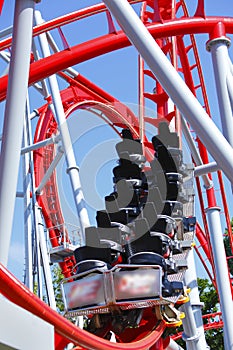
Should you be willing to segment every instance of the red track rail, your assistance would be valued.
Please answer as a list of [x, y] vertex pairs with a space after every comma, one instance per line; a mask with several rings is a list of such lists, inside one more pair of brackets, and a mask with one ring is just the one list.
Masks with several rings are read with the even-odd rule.
[[[66, 344], [63, 345], [63, 349], [65, 345], [70, 342], [82, 346], [86, 349], [97, 350], [104, 350], [108, 349], [117, 350], [134, 350], [144, 350], [149, 348], [159, 340], [165, 329], [165, 322], [161, 321], [159, 323], [155, 330], [146, 335], [143, 339], [131, 343], [123, 344], [112, 343], [80, 329], [53, 310], [28, 289], [28, 288], [19, 281], [4, 267], [0, 263], [0, 278], [1, 282], [0, 287], [0, 292], [8, 299], [12, 301], [17, 305], [23, 308], [54, 326], [56, 334], [59, 335], [66, 340]], [[57, 347], [57, 350], [62, 349]]]
[[[62, 100], [65, 112], [67, 117], [78, 108], [89, 109], [94, 107], [103, 112], [105, 116], [105, 120], [111, 127], [116, 128], [116, 126], [127, 127], [131, 130], [135, 138], [139, 138], [139, 133], [138, 120], [128, 108], [85, 78], [79, 75], [76, 80], [70, 79], [71, 86], [65, 90], [61, 92]], [[58, 197], [55, 171], [54, 171], [42, 194], [38, 196], [39, 205], [41, 206], [46, 225], [49, 230], [50, 240], [53, 247], [59, 246], [60, 231], [53, 228], [64, 224], [64, 221]], [[39, 109], [40, 117], [37, 126], [35, 134], [34, 142], [38, 142], [47, 139], [57, 132], [57, 125], [48, 104]], [[53, 158], [54, 154], [54, 146], [50, 145], [34, 152], [35, 184], [38, 187]], [[65, 277], [69, 277], [72, 269], [74, 265], [73, 258], [68, 258], [61, 265], [62, 271]], [[153, 156], [148, 148], [147, 153], [148, 159], [151, 159]]]
[[[218, 329], [223, 327], [223, 323], [222, 316], [221, 312], [218, 312], [214, 313], [203, 315], [204, 326], [204, 330], [207, 331], [213, 329]], [[178, 332], [173, 336], [172, 337], [173, 340], [177, 340], [182, 338], [182, 332]]]
[[[130, 42], [122, 31], [120, 31], [115, 34], [109, 34], [69, 48], [69, 49], [61, 51], [31, 64], [29, 80], [29, 86], [56, 73], [74, 65], [119, 49], [130, 46]], [[155, 39], [165, 37], [199, 33], [211, 33], [216, 25], [221, 21], [225, 27], [227, 33], [233, 33], [233, 18], [215, 17], [206, 17], [205, 19], [201, 18], [193, 18], [177, 19], [170, 21], [164, 21], [164, 23], [154, 23], [147, 26], [148, 29]], [[7, 76], [5, 76], [0, 79], [0, 102], [6, 98], [7, 80]]]

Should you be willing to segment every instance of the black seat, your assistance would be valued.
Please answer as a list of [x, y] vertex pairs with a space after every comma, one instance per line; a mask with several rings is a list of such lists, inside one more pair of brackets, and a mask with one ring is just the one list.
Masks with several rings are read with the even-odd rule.
[[156, 186], [152, 186], [154, 187], [149, 188], [148, 193], [148, 202], [152, 202], [154, 204], [157, 214], [161, 214], [163, 210], [164, 206], [164, 202], [162, 198], [161, 193], [158, 187]]
[[135, 227], [134, 230], [135, 235], [134, 239], [130, 240], [130, 241], [127, 247], [126, 245], [126, 250], [129, 257], [137, 253], [153, 252], [162, 256], [166, 253], [168, 252], [168, 250], [170, 242], [169, 240], [162, 239], [162, 237], [158, 235], [154, 235], [152, 236], [149, 229], [149, 226], [146, 219], [136, 219], [134, 225]]
[[116, 167], [113, 169], [114, 179], [115, 177], [115, 182], [117, 182], [122, 179], [137, 179], [141, 180], [142, 178], [141, 170], [137, 164], [133, 164], [131, 161], [123, 159], [120, 159], [120, 164]]
[[180, 160], [172, 156], [167, 147], [163, 145], [159, 145], [161, 146], [158, 146], [157, 153], [156, 155], [159, 162], [165, 173], [170, 172], [177, 172], [177, 169], [179, 168], [179, 164], [178, 161]]
[[150, 229], [152, 229], [156, 223], [158, 219], [157, 210], [156, 212], [155, 206], [153, 202], [147, 202], [144, 207], [139, 218], [144, 218], [146, 219]]
[[[111, 249], [109, 244], [103, 243], [100, 242], [99, 233], [97, 228], [95, 227], [89, 227], [85, 228], [85, 234], [86, 242], [85, 246], [80, 247], [76, 249], [75, 248], [74, 254], [76, 261], [77, 264], [83, 261], [87, 260], [91, 260], [96, 261], [96, 260], [104, 262], [107, 264], [111, 264]], [[94, 263], [89, 266], [93, 266], [96, 264]]]
[[126, 139], [133, 140], [133, 136], [130, 130], [128, 129], [122, 129], [122, 132], [121, 132], [123, 139]]
[[111, 227], [111, 222], [109, 214], [104, 210], [100, 210], [102, 211], [97, 211], [96, 215], [96, 219], [98, 227], [102, 227], [107, 228]]
[[127, 209], [122, 209], [117, 212], [113, 212], [109, 213], [109, 215], [111, 222], [115, 223], [119, 223], [125, 225], [127, 225], [129, 222], [129, 214]]
[[128, 260], [130, 264], [141, 265], [157, 265], [161, 266], [164, 271], [166, 271], [166, 262], [164, 258], [160, 255], [152, 252], [140, 252], [130, 256]]
[[114, 213], [119, 211], [119, 207], [117, 198], [118, 196], [118, 195], [115, 191], [115, 193], [110, 194], [112, 195], [105, 196], [105, 203], [106, 209], [108, 213]]
[[118, 196], [117, 197], [119, 208], [134, 207], [138, 207], [139, 205], [139, 196], [137, 192], [138, 191], [135, 191], [131, 183], [123, 179], [121, 181], [117, 182], [116, 187]]
[[159, 215], [157, 220], [156, 222], [151, 229], [151, 230], [155, 232], [159, 232], [172, 236], [175, 234], [176, 228], [176, 224], [175, 220], [168, 216], [164, 215]]

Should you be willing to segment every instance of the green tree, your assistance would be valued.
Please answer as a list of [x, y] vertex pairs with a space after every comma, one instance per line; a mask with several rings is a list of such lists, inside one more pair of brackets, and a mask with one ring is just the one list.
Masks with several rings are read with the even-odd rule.
[[[213, 285], [208, 279], [203, 279], [199, 278], [197, 279], [198, 285], [198, 287], [200, 295], [200, 299], [204, 304], [203, 309], [202, 311], [203, 315], [214, 313], [218, 311], [219, 311], [219, 306], [218, 295]], [[211, 349], [212, 350], [222, 350], [224, 349], [223, 338], [223, 330], [224, 329], [221, 328], [217, 329], [212, 329], [205, 332], [206, 340]], [[204, 318], [204, 324], [208, 322]]]
[[62, 273], [61, 269], [58, 264], [54, 265], [53, 264], [52, 271], [53, 283], [55, 298], [56, 303], [58, 312], [60, 312], [60, 313], [64, 311], [64, 304], [62, 296], [61, 287], [61, 282], [64, 277]]
[[[229, 237], [227, 231], [225, 232], [226, 236], [224, 238], [224, 245], [225, 247], [226, 255], [228, 258], [228, 265], [231, 276], [233, 276], [233, 257], [232, 259], [233, 254], [231, 250]], [[232, 224], [232, 221], [231, 222]]]

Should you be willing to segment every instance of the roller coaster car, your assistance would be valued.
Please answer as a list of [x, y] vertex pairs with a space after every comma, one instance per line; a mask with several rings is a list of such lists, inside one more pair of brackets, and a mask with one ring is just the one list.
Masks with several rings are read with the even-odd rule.
[[63, 280], [62, 285], [62, 289], [66, 311], [69, 315], [73, 314], [80, 315], [84, 314], [107, 313], [119, 310], [123, 310], [141, 308], [159, 304], [162, 300], [162, 267], [149, 265], [142, 266], [132, 265], [118, 265], [109, 270], [103, 265], [100, 264], [85, 272], [81, 272], [67, 279]]
[[187, 267], [186, 260], [180, 261], [186, 249], [190, 248], [189, 242], [184, 243], [177, 240], [178, 225], [182, 238], [184, 231], [193, 230], [195, 224], [192, 218], [183, 218], [183, 207], [186, 203], [183, 199], [183, 179], [185, 172], [177, 134], [170, 131], [166, 123], [159, 126], [159, 134], [152, 139], [155, 151], [155, 158], [151, 163], [151, 170], [143, 171], [145, 161], [140, 140], [134, 140], [130, 130], [122, 129], [123, 140], [115, 146], [119, 157], [119, 165], [113, 169], [114, 191], [109, 195], [105, 197], [105, 210], [97, 211], [96, 217], [97, 227], [89, 227], [85, 229], [86, 242], [85, 246], [77, 248], [74, 253], [77, 264], [74, 275], [62, 281], [62, 290], [66, 314], [70, 316], [75, 315], [91, 315], [88, 322], [87, 330], [94, 333], [107, 336], [110, 329], [116, 334], [123, 332], [125, 327], [139, 327], [144, 311], [159, 308], [169, 310], [185, 293], [182, 281], [182, 273]]

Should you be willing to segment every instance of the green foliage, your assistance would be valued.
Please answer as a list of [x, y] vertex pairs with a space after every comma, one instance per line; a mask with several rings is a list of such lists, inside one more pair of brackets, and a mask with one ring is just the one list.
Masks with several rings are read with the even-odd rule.
[[[225, 231], [224, 244], [227, 258], [228, 257], [232, 257], [233, 255], [233, 253], [231, 249], [229, 237], [227, 228]], [[233, 276], [233, 258], [231, 258], [226, 261], [228, 261], [228, 265], [231, 276]], [[231, 224], [232, 230], [233, 228], [233, 219], [232, 217]]]
[[197, 278], [198, 288], [200, 296], [200, 299], [204, 304], [202, 311], [203, 314], [215, 313], [215, 312], [219, 311], [218, 304], [218, 296], [216, 291], [212, 283], [207, 279], [205, 279]]
[[60, 284], [62, 280], [64, 277], [59, 266], [58, 264], [54, 265], [52, 269], [53, 283], [54, 290], [56, 303], [58, 312], [62, 313], [64, 310], [64, 305], [61, 290]]
[[[216, 290], [213, 285], [208, 279], [204, 279], [198, 278], [197, 281], [198, 283], [198, 287], [200, 295], [200, 299], [204, 304], [202, 312], [204, 314], [202, 315], [214, 313], [218, 311], [219, 311], [219, 307], [218, 296]], [[221, 328], [219, 329], [215, 329], [209, 330], [205, 332], [206, 340], [211, 349], [215, 350], [224, 350], [223, 337], [223, 329]], [[208, 322], [204, 318], [204, 324]]]
[[[224, 243], [226, 254], [227, 257], [231, 257], [233, 255], [231, 251], [230, 243], [229, 238], [230, 237], [226, 236], [224, 238]], [[228, 260], [228, 265], [230, 272], [231, 276], [233, 276], [233, 258], [229, 259]]]

